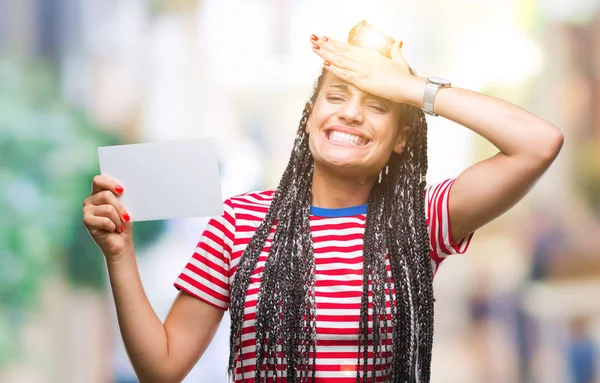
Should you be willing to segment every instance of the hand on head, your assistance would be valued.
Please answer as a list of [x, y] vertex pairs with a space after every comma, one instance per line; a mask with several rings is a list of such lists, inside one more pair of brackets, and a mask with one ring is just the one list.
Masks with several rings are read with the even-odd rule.
[[396, 102], [403, 102], [402, 86], [404, 81], [412, 75], [410, 68], [401, 51], [403, 41], [395, 41], [390, 50], [390, 59], [377, 51], [343, 42], [329, 37], [320, 37], [313, 35], [309, 38], [312, 45], [313, 52], [324, 60], [324, 68], [336, 76], [354, 85], [365, 92]]

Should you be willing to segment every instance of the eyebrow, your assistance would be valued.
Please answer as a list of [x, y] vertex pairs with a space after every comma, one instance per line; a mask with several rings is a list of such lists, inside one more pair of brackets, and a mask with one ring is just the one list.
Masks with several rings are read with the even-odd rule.
[[345, 84], [333, 84], [328, 87], [337, 88], [343, 90], [348, 90], [349, 88], [349, 86]]

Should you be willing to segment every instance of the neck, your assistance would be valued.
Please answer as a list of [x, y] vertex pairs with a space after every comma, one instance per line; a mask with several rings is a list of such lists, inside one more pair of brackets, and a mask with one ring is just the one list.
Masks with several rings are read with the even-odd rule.
[[343, 208], [362, 205], [368, 202], [370, 192], [377, 177], [340, 175], [315, 162], [312, 183], [312, 205], [317, 207], [326, 208]]

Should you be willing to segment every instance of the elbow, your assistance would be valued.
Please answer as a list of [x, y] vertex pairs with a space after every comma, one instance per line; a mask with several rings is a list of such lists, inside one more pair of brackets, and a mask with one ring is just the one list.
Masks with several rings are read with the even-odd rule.
[[542, 165], [546, 167], [550, 165], [556, 158], [560, 152], [562, 148], [564, 141], [564, 137], [562, 133], [558, 128], [551, 124], [546, 130], [547, 132], [544, 137], [539, 139], [539, 142], [535, 145], [537, 148], [538, 158]]
[[526, 167], [536, 174], [540, 174], [546, 171], [551, 165], [557, 157], [561, 150], [564, 142], [564, 136], [558, 128], [551, 124], [547, 124], [543, 128], [541, 133], [537, 134], [531, 138], [523, 152], [519, 157], [522, 164], [526, 165]]
[[554, 161], [560, 152], [565, 141], [565, 137], [559, 129], [552, 124], [548, 137], [547, 141], [545, 145], [546, 149], [544, 153], [545, 160], [550, 163]]

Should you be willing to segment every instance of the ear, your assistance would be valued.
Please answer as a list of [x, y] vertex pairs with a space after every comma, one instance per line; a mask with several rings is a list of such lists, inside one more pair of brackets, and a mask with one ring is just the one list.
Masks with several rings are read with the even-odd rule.
[[394, 146], [393, 151], [397, 153], [397, 154], [401, 154], [404, 151], [408, 137], [409, 137], [411, 132], [412, 132], [412, 128], [408, 126], [403, 126], [400, 130], [400, 132], [397, 138], [396, 144]]

